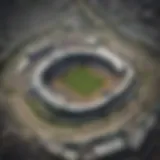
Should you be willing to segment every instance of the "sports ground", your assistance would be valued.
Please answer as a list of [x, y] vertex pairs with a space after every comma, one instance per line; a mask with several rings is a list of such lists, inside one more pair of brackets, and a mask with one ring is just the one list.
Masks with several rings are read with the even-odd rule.
[[52, 83], [53, 89], [58, 91], [60, 93], [69, 101], [78, 102], [80, 103], [86, 101], [84, 102], [92, 101], [103, 96], [103, 92], [106, 91], [110, 92], [116, 85], [116, 81], [120, 81], [119, 80], [103, 70], [104, 69], [99, 69], [89, 66], [84, 66], [79, 65], [72, 67], [69, 69], [64, 73], [57, 77]]
[[72, 69], [64, 76], [62, 80], [64, 84], [72, 89], [83, 96], [89, 95], [91, 94], [98, 89], [102, 87], [104, 80], [105, 79], [101, 76], [91, 72], [88, 67], [84, 67], [78, 66]]

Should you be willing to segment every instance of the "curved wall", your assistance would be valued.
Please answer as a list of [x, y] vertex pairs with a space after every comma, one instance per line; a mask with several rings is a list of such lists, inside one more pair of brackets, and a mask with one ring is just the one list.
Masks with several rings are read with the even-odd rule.
[[94, 56], [87, 55], [83, 55], [76, 53], [78, 54], [70, 57], [66, 57], [61, 60], [58, 61], [48, 66], [47, 70], [44, 72], [42, 76], [44, 77], [43, 80], [43, 82], [47, 83], [51, 79], [55, 77], [60, 74], [62, 73], [60, 72], [64, 72], [70, 67], [78, 64], [83, 65], [87, 64], [88, 65], [93, 65], [97, 64], [105, 68], [106, 68], [112, 72], [114, 73], [112, 74], [118, 75], [122, 74], [122, 72], [118, 72], [114, 65], [110, 63], [110, 62], [103, 59], [97, 56], [93, 55]]
[[133, 80], [126, 90], [121, 94], [113, 99], [112, 99], [108, 102], [110, 103], [98, 105], [100, 106], [96, 108], [88, 111], [78, 112], [74, 113], [76, 112], [68, 111], [66, 106], [65, 105], [62, 107], [53, 107], [57, 104], [54, 104], [54, 105], [47, 102], [44, 97], [41, 97], [35, 89], [36, 94], [42, 103], [44, 103], [45, 107], [51, 112], [53, 112], [53, 120], [56, 120], [64, 122], [81, 123], [87, 121], [93, 120], [104, 117], [111, 113], [112, 111], [123, 108], [128, 102], [131, 99], [129, 98], [134, 98], [134, 91], [132, 92], [136, 84], [136, 80]]
[[[123, 107], [128, 100], [132, 93], [132, 90], [135, 85], [134, 73], [131, 68], [124, 68], [122, 61], [116, 57], [114, 57], [109, 53], [105, 53], [109, 55], [102, 57], [104, 53], [102, 51], [100, 57], [98, 53], [93, 54], [89, 53], [87, 54], [76, 52], [78, 53], [69, 55], [66, 53], [62, 55], [58, 54], [58, 52], [56, 56], [46, 60], [38, 69], [36, 73], [38, 73], [34, 77], [33, 87], [39, 96], [39, 97], [50, 111], [54, 113], [56, 119], [64, 121], [81, 122], [95, 119], [100, 118], [109, 114], [110, 112], [119, 107]], [[107, 95], [105, 92], [103, 96], [103, 101], [98, 102], [91, 104], [93, 107], [89, 104], [89, 108], [86, 104], [83, 105], [68, 103], [63, 100], [63, 98], [59, 97], [54, 93], [48, 91], [46, 85], [50, 80], [63, 72], [71, 66], [77, 64], [77, 63], [82, 64], [100, 64], [101, 66], [111, 70], [115, 74], [126, 74], [125, 79], [121, 86], [116, 92], [112, 93], [114, 95]], [[112, 59], [114, 61], [108, 61]], [[115, 65], [114, 67], [114, 63], [116, 63]]]

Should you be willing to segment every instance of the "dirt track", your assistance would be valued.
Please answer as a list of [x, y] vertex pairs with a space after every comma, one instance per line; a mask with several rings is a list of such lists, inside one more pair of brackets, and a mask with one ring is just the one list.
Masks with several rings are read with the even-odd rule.
[[[62, 127], [55, 125], [50, 125], [41, 120], [34, 115], [29, 108], [19, 96], [14, 96], [11, 100], [12, 106], [12, 110], [15, 115], [23, 125], [24, 126], [28, 127], [39, 135], [47, 138], [49, 137], [61, 142], [62, 141], [70, 140], [75, 140], [80, 141], [81, 139], [84, 140], [89, 136], [100, 135], [104, 133], [111, 132], [116, 130], [120, 127], [124, 125], [130, 118], [131, 120], [133, 115], [138, 113], [138, 110], [135, 110], [136, 104], [132, 104], [129, 109], [125, 109], [121, 114], [114, 117], [114, 115], [108, 122], [107, 118], [105, 121], [101, 120], [95, 122], [91, 124], [87, 124], [79, 128], [76, 127], [74, 128], [71, 126], [67, 128], [66, 127]], [[124, 119], [119, 118], [122, 117], [120, 116], [128, 112], [132, 110], [132, 117], [129, 113]], [[107, 128], [103, 128], [103, 125], [107, 126], [105, 127]], [[134, 111], [131, 109], [134, 107]]]

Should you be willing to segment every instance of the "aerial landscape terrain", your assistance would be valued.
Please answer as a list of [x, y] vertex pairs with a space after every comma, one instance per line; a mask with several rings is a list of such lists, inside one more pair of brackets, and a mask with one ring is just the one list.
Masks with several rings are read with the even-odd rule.
[[0, 7], [6, 8], [0, 10], [0, 64], [1, 66], [0, 79], [0, 157], [4, 160], [54, 160], [97, 160], [101, 159], [128, 160], [155, 160], [159, 159], [160, 143], [159, 135], [160, 131], [159, 122], [160, 111], [159, 100], [160, 91], [159, 87], [160, 75], [159, 69], [160, 65], [159, 53], [160, 49], [159, 44], [160, 35], [159, 24], [159, 16], [160, 3], [156, 0], [100, 0], [77, 0], [73, 1], [69, 0], [41, 0], [37, 1], [25, 0], [8, 0], [4, 2], [0, 2]]

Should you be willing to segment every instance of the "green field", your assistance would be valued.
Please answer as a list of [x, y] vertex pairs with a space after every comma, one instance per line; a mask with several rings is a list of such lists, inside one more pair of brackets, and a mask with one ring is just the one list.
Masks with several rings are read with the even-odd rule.
[[85, 67], [77, 66], [69, 71], [63, 78], [63, 83], [69, 87], [73, 90], [82, 95], [83, 96], [89, 95], [93, 93], [93, 92], [97, 90], [102, 86], [104, 78], [102, 76], [98, 75], [95, 74], [90, 71], [89, 68]]

